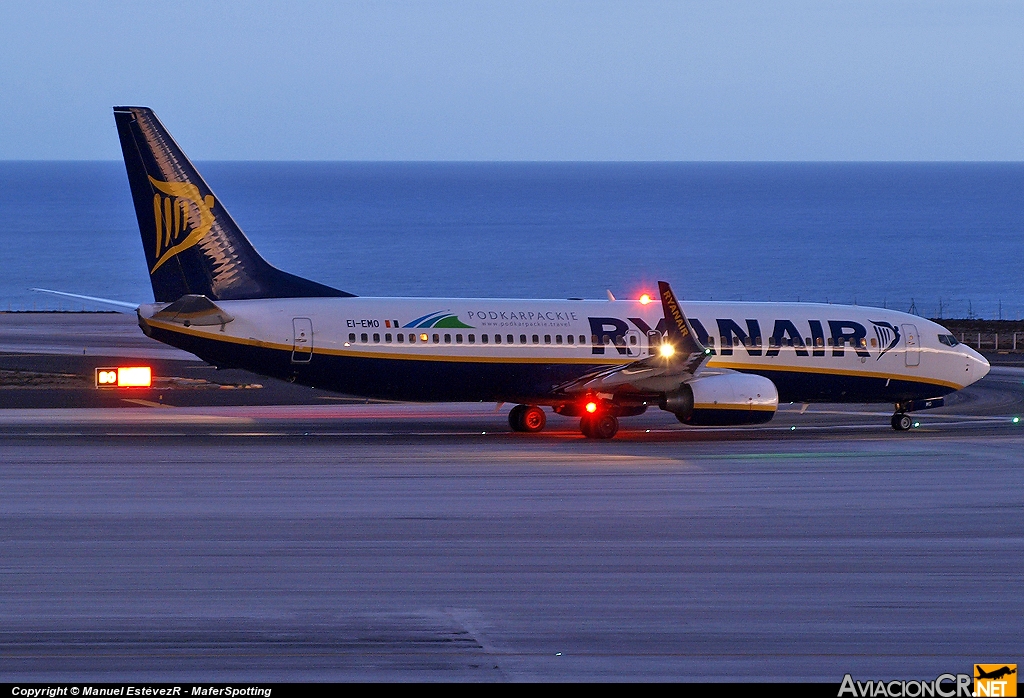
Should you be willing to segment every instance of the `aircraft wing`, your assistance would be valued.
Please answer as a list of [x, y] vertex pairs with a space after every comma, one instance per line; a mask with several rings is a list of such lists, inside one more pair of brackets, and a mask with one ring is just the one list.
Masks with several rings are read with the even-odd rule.
[[660, 347], [650, 347], [652, 355], [644, 359], [622, 366], [611, 367], [582, 377], [561, 387], [566, 392], [607, 392], [623, 386], [631, 386], [639, 390], [667, 390], [677, 387], [681, 383], [690, 380], [711, 355], [711, 351], [699, 342], [667, 282], [659, 282], [659, 292], [666, 320], [667, 330]]

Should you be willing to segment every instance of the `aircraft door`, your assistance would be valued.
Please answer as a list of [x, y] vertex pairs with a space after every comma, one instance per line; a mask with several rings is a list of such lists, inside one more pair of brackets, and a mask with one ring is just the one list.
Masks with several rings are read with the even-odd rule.
[[624, 338], [627, 347], [628, 355], [634, 357], [643, 355], [644, 345], [641, 333], [637, 330], [628, 330]]
[[920, 362], [920, 344], [918, 332], [915, 325], [907, 324], [902, 325], [905, 342], [905, 362], [906, 366], [911, 367], [919, 366]]
[[660, 349], [660, 347], [664, 341], [665, 337], [659, 330], [649, 330], [647, 333], [647, 346], [648, 354], [654, 356]]
[[293, 351], [291, 359], [292, 363], [310, 363], [313, 349], [313, 332], [311, 319], [307, 318], [293, 318]]

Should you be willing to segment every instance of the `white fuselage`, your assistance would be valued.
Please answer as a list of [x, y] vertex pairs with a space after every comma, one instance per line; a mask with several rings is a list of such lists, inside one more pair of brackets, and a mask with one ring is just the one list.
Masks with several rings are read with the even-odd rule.
[[[373, 298], [357, 297], [221, 301], [216, 304], [233, 318], [225, 324], [186, 326], [183, 321], [152, 318], [165, 304], [143, 305], [139, 310], [140, 324], [160, 340], [188, 349], [214, 363], [244, 367], [348, 393], [400, 399], [532, 399], [538, 401], [564, 381], [598, 367], [629, 363], [650, 355], [659, 343], [665, 314], [660, 304], [633, 301]], [[762, 374], [776, 383], [782, 401], [838, 401], [891, 402], [943, 395], [975, 382], [989, 371], [984, 357], [956, 341], [944, 327], [920, 317], [883, 309], [825, 304], [776, 303], [681, 302], [698, 338], [714, 352], [706, 367]]]

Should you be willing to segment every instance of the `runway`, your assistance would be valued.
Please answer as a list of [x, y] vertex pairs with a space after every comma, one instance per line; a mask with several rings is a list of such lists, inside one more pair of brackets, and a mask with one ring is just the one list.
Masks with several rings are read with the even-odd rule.
[[767, 427], [693, 430], [660, 411], [627, 420], [613, 442], [584, 440], [573, 421], [550, 415], [548, 430], [538, 435], [513, 434], [505, 421], [508, 406], [351, 404], [167, 406], [124, 403], [119, 408], [0, 409], [0, 681], [229, 681], [436, 680], [459, 681], [762, 680], [839, 682], [846, 672], [858, 679], [933, 679], [940, 673], [970, 672], [974, 662], [1017, 662], [1024, 653], [1024, 599], [1019, 591], [1024, 533], [1023, 427], [1010, 419], [1024, 410], [1024, 370], [999, 368], [938, 410], [918, 414], [920, 426], [903, 435], [890, 430], [885, 406], [785, 406]]

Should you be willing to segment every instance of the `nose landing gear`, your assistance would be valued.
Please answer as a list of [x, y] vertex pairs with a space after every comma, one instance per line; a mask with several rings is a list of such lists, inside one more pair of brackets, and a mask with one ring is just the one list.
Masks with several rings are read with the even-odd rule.
[[909, 414], [905, 412], [896, 412], [891, 419], [891, 425], [894, 430], [899, 431], [908, 431], [913, 425], [913, 421]]

